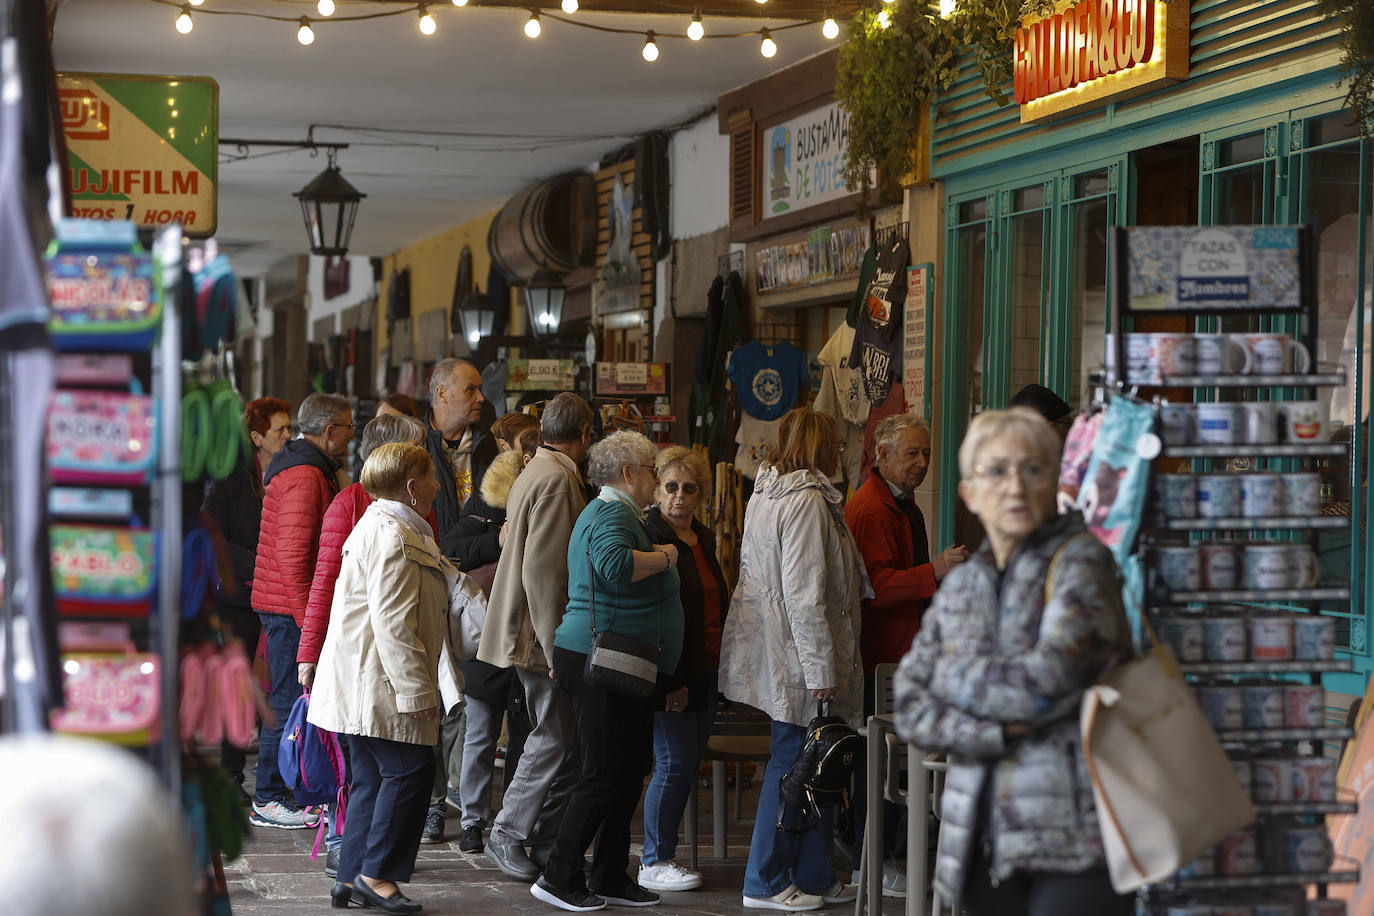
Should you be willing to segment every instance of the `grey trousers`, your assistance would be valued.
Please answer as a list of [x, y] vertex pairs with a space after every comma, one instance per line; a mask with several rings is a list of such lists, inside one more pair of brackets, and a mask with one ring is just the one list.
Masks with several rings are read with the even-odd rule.
[[442, 716], [439, 741], [434, 750], [436, 763], [432, 790], [430, 796], [430, 808], [443, 807], [446, 801], [448, 785], [456, 786], [459, 784], [463, 761], [464, 735], [466, 716], [462, 707], [453, 716]]
[[546, 672], [516, 668], [523, 690], [533, 728], [527, 739], [514, 776], [505, 792], [502, 808], [492, 825], [488, 842], [506, 845], [545, 846], [554, 842], [572, 788], [577, 779], [576, 723], [571, 698]]
[[466, 699], [466, 729], [462, 754], [462, 769], [459, 789], [462, 808], [461, 825], [465, 828], [479, 824], [490, 824], [492, 816], [492, 795], [493, 767], [505, 709], [492, 705], [469, 695]]

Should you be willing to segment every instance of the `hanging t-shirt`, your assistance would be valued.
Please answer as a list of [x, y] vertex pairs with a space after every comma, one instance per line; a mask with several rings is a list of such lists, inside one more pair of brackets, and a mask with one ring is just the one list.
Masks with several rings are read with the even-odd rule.
[[892, 381], [898, 374], [897, 355], [901, 341], [902, 307], [906, 293], [905, 269], [908, 265], [909, 255], [906, 240], [895, 233], [893, 239], [878, 251], [875, 271], [859, 313], [849, 363], [863, 375], [865, 395], [871, 404], [880, 404], [886, 400]]
[[845, 481], [857, 486], [860, 477], [864, 429], [869, 411], [869, 404], [862, 387], [862, 378], [858, 371], [849, 367], [849, 357], [855, 332], [849, 325], [843, 323], [822, 349], [818, 357], [823, 370], [821, 383], [813, 408], [835, 419], [839, 436], [845, 447], [841, 454], [841, 470]]
[[759, 420], [743, 412], [740, 417], [740, 423], [735, 440], [739, 446], [734, 463], [741, 474], [752, 481], [756, 476], [760, 462], [765, 458], [767, 449], [776, 443], [781, 420]]
[[740, 405], [745, 414], [760, 420], [775, 420], [795, 406], [799, 395], [809, 378], [806, 356], [802, 350], [785, 341], [765, 346], [756, 341], [749, 341], [736, 348], [730, 360], [728, 376], [735, 388]]

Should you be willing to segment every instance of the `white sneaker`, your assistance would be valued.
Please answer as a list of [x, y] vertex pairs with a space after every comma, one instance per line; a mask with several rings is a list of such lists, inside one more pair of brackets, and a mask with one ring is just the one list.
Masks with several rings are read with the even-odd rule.
[[641, 864], [638, 874], [637, 882], [641, 887], [658, 892], [688, 891], [702, 887], [703, 879], [699, 873], [677, 865], [672, 859], [646, 866]]
[[828, 904], [839, 903], [854, 903], [857, 897], [858, 889], [856, 884], [846, 883], [838, 879], [832, 886], [824, 891], [820, 895], [824, 902]]
[[821, 908], [825, 902], [821, 896], [803, 893], [795, 884], [789, 886], [774, 896], [765, 898], [743, 897], [744, 908], [775, 910], [787, 912], [796, 912], [816, 910]]

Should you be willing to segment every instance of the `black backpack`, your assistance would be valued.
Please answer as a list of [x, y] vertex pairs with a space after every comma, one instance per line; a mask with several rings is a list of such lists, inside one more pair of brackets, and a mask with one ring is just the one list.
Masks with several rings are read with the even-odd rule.
[[[840, 717], [824, 715], [824, 704], [818, 704], [817, 716], [808, 724], [803, 746], [789, 770], [779, 782], [780, 803], [776, 829], [791, 833], [803, 833], [819, 825], [821, 806], [847, 806], [849, 802], [849, 788], [855, 763], [861, 758], [863, 739]], [[801, 810], [810, 822], [802, 828], [787, 828], [783, 823], [785, 811], [790, 808]]]

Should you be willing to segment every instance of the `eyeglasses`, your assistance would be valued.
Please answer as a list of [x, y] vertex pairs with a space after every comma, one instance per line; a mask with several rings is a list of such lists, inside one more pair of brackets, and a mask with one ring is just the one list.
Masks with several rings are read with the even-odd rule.
[[329, 425], [340, 428], [347, 428], [353, 430], [357, 428], [359, 424], [351, 423], [338, 423], [336, 422]]
[[680, 488], [682, 493], [687, 496], [691, 496], [697, 494], [701, 488], [697, 483], [689, 481], [680, 483], [676, 481], [670, 481], [662, 485], [663, 489], [670, 495], [676, 495]]
[[659, 474], [655, 465], [646, 465], [640, 464], [635, 466], [648, 470], [657, 480]]
[[974, 466], [974, 474], [978, 479], [993, 487], [1005, 487], [1011, 479], [1012, 473], [1016, 475], [1027, 488], [1035, 488], [1043, 486], [1054, 479], [1049, 466], [1041, 462], [1028, 461], [1019, 465], [1013, 465], [998, 463]]

